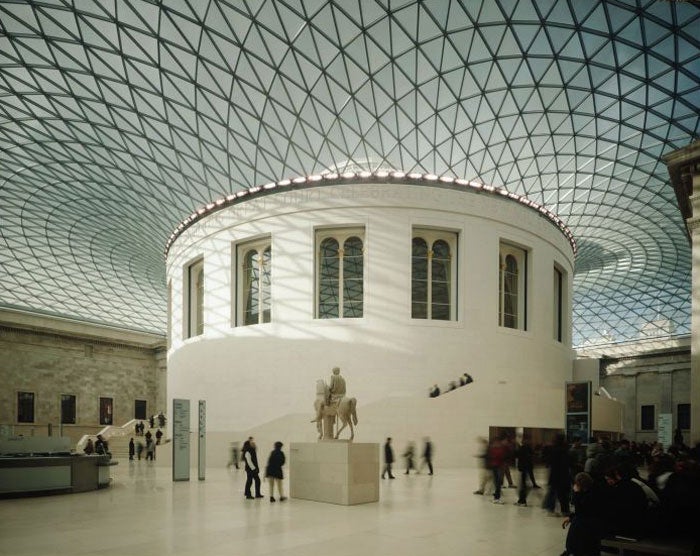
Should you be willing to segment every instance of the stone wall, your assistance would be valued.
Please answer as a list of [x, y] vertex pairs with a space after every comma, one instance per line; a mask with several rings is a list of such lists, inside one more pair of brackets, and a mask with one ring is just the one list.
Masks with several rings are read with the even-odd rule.
[[[690, 387], [690, 351], [687, 347], [682, 349], [673, 349], [617, 358], [606, 358], [601, 360], [601, 368], [600, 385], [625, 405], [624, 420], [624, 433], [627, 438], [638, 441], [652, 442], [657, 440], [657, 425], [659, 413], [672, 413], [674, 431], [677, 426], [678, 404], [687, 404], [691, 402]], [[641, 430], [641, 405], [653, 405], [655, 409], [655, 420], [654, 429], [649, 431]], [[686, 444], [690, 441], [690, 430], [682, 430]]]
[[[0, 322], [0, 408], [0, 426], [13, 434], [46, 435], [51, 424], [54, 436], [59, 434], [61, 394], [76, 395], [76, 423], [63, 425], [63, 434], [76, 440], [83, 434], [96, 432], [101, 429], [99, 414], [99, 397], [113, 398], [113, 424], [120, 425], [134, 418], [135, 400], [146, 400], [148, 415], [167, 410], [165, 403], [165, 356], [163, 347], [148, 347], [113, 341], [115, 335], [106, 333], [102, 328], [90, 337], [65, 331], [51, 332], [46, 325], [43, 330], [23, 328]], [[17, 423], [17, 392], [34, 392], [34, 423], [28, 424]]]

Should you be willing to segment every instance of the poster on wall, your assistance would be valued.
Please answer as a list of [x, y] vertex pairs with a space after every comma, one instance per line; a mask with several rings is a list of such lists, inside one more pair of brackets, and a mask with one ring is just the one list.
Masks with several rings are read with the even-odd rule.
[[582, 443], [587, 444], [591, 435], [591, 381], [583, 382], [567, 383], [565, 391], [566, 395], [565, 405], [566, 409], [566, 424], [565, 426], [567, 441], [572, 443], [576, 438], [580, 439]]
[[173, 440], [172, 444], [173, 448], [173, 466], [172, 470], [173, 476], [173, 481], [189, 481], [190, 465], [190, 400], [180, 399], [173, 399]]
[[664, 450], [667, 450], [672, 444], [673, 437], [672, 420], [672, 414], [660, 413], [658, 419], [658, 442], [663, 445]]

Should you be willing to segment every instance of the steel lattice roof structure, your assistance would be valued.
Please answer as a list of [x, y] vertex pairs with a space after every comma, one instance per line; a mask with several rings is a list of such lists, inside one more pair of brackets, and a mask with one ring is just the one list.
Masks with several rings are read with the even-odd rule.
[[0, 305], [147, 331], [164, 332], [166, 315], [164, 248], [171, 233], [184, 218], [212, 200], [278, 180], [328, 172], [393, 169], [481, 182], [525, 197], [557, 214], [575, 236], [578, 248], [574, 286], [574, 346], [690, 333], [691, 245], [661, 156], [694, 141], [700, 134], [700, 7], [694, 2], [598, 0], [218, 0], [0, 1], [0, 221], [2, 281]]

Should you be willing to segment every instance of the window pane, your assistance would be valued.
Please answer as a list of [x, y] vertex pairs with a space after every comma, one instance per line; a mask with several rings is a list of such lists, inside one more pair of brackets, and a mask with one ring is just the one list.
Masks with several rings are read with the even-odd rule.
[[351, 237], [346, 240], [344, 244], [343, 267], [343, 317], [350, 318], [360, 318], [363, 314], [363, 248], [362, 240], [356, 237]]
[[26, 392], [18, 392], [17, 415], [17, 422], [22, 423], [34, 423], [34, 393]]
[[451, 262], [449, 246], [446, 242], [440, 240], [433, 243], [433, 254], [431, 268], [432, 280], [431, 284], [432, 290], [432, 302], [431, 307], [432, 319], [439, 320], [450, 320], [450, 290]]
[[76, 424], [76, 397], [73, 395], [61, 395], [61, 422], [65, 424]]
[[641, 430], [655, 430], [655, 407], [652, 405], [642, 405], [641, 408]]
[[319, 318], [337, 318], [339, 314], [339, 246], [337, 241], [332, 238], [328, 238], [322, 241], [320, 248], [319, 293], [319, 301], [318, 314]]
[[264, 250], [262, 259], [261, 292], [261, 307], [263, 312], [261, 322], [270, 322], [271, 310], [271, 248], [269, 247]]
[[504, 292], [503, 299], [503, 326], [511, 328], [518, 328], [518, 264], [516, 258], [511, 255], [506, 255], [505, 266], [503, 281]]
[[203, 268], [201, 268], [197, 274], [196, 288], [197, 294], [196, 305], [197, 303], [196, 312], [197, 325], [196, 328], [196, 334], [199, 335], [203, 334], [203, 308], [204, 286], [204, 279]]
[[99, 416], [101, 425], [113, 425], [113, 402], [112, 398], [106, 398], [100, 397], [100, 404], [99, 408], [100, 412]]
[[677, 404], [677, 427], [684, 430], [688, 430], [691, 428], [690, 423], [690, 404]]
[[244, 283], [243, 287], [244, 307], [244, 325], [258, 324], [259, 320], [259, 302], [260, 298], [259, 283], [259, 255], [257, 251], [253, 250], [246, 254], [244, 260], [243, 275]]
[[413, 238], [412, 247], [412, 318], [422, 318], [424, 319], [428, 317], [427, 309], [428, 289], [428, 252], [427, 243], [421, 238]]

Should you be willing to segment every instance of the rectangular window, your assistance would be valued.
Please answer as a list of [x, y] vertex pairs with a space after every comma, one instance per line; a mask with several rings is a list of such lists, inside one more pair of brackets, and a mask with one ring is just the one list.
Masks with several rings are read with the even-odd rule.
[[186, 313], [185, 324], [186, 328], [185, 333], [185, 338], [189, 338], [203, 334], [203, 328], [204, 326], [203, 319], [204, 283], [203, 262], [202, 258], [187, 267], [185, 279], [185, 309]]
[[523, 249], [501, 241], [499, 252], [499, 325], [503, 327], [521, 330], [527, 330], [527, 252]]
[[316, 317], [321, 319], [338, 318], [361, 318], [363, 314], [364, 290], [364, 228], [318, 229], [316, 235]]
[[113, 398], [99, 397], [99, 417], [101, 425], [113, 425]]
[[253, 325], [271, 322], [271, 268], [272, 260], [271, 241], [269, 237], [264, 239], [239, 245], [237, 249], [237, 299], [236, 321], [238, 325]]
[[412, 232], [411, 301], [411, 317], [415, 319], [450, 320], [456, 320], [456, 307], [457, 233], [429, 229], [416, 228]]
[[17, 423], [33, 423], [34, 421], [35, 397], [33, 392], [17, 392]]
[[76, 424], [76, 395], [61, 394], [61, 423], [66, 424]]
[[553, 316], [554, 334], [554, 339], [560, 342], [563, 342], [563, 323], [564, 319], [563, 302], [564, 278], [563, 272], [556, 267], [554, 267], [554, 291], [553, 300], [554, 312]]
[[655, 422], [655, 405], [642, 405], [640, 413], [641, 413], [640, 427], [642, 431], [652, 431], [656, 429]]
[[145, 420], [147, 417], [147, 402], [144, 400], [135, 400], [134, 413], [134, 419]]
[[677, 427], [683, 430], [690, 430], [691, 427], [690, 422], [691, 412], [690, 414], [691, 406], [689, 403], [677, 404]]

